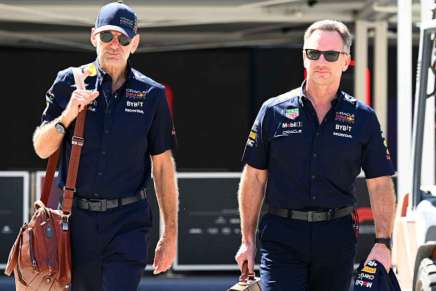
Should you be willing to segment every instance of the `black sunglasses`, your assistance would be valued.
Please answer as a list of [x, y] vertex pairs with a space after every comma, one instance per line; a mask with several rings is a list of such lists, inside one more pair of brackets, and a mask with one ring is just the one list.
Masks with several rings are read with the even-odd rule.
[[[113, 40], [114, 36], [110, 31], [104, 31], [99, 33], [100, 37], [100, 40], [105, 43], [109, 43]], [[117, 38], [120, 45], [125, 46], [129, 45], [131, 41], [131, 39], [123, 34], [119, 34]]]
[[342, 52], [331, 50], [327, 51], [323, 51], [312, 49], [304, 49], [305, 52], [307, 57], [311, 60], [318, 60], [322, 54], [327, 62], [336, 62], [338, 59], [340, 54], [348, 54], [344, 52]]

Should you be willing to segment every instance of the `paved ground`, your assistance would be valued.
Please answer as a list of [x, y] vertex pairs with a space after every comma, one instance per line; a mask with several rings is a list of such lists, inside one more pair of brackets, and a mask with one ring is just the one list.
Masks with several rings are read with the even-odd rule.
[[[141, 281], [138, 291], [190, 291], [194, 290], [205, 291], [225, 291], [235, 282], [237, 278], [232, 276], [194, 276], [190, 275], [181, 277], [173, 278], [160, 277], [156, 278], [147, 277]], [[0, 291], [15, 291], [13, 279], [2, 276], [0, 278]]]
[[[204, 291], [226, 291], [231, 285], [235, 283], [237, 279], [237, 275], [202, 275], [195, 274], [195, 275], [189, 274], [191, 275], [175, 275], [171, 277], [166, 276], [162, 276], [155, 278], [151, 278], [150, 276], [146, 276], [141, 282], [138, 291], [191, 291], [195, 290]], [[4, 276], [0, 276], [0, 291], [15, 291], [13, 279]], [[349, 291], [352, 291], [351, 287]]]

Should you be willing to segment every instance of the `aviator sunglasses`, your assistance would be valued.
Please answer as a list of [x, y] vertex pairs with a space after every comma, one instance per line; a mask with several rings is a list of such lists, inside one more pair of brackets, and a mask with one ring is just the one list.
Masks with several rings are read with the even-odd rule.
[[[104, 31], [99, 33], [100, 36], [100, 40], [105, 43], [109, 43], [113, 40], [114, 36], [110, 31]], [[126, 46], [130, 44], [131, 40], [131, 39], [123, 34], [120, 34], [117, 38], [120, 45], [122, 46]]]
[[323, 55], [325, 60], [329, 62], [336, 62], [338, 59], [340, 54], [348, 54], [344, 52], [335, 51], [333, 50], [323, 51], [312, 49], [304, 49], [305, 52], [307, 57], [311, 60], [317, 60], [320, 58], [321, 54]]

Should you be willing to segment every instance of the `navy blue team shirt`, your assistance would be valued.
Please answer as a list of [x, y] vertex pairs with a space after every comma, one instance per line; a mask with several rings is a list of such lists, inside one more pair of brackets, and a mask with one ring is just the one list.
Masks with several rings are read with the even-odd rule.
[[320, 125], [315, 110], [310, 101], [304, 94], [304, 81], [302, 86], [277, 97], [269, 99], [262, 105], [249, 135], [243, 156], [243, 161], [254, 168], [268, 170], [266, 190], [266, 203], [277, 208], [300, 209], [309, 209], [316, 210], [354, 206], [356, 202], [354, 194], [356, 178], [363, 169], [367, 179], [394, 174], [392, 163], [375, 113], [371, 108], [346, 93], [339, 90], [330, 110]]
[[[152, 80], [128, 65], [126, 83], [112, 94], [112, 78], [102, 70], [97, 61], [93, 62], [97, 69], [97, 75], [86, 79], [87, 89], [93, 90], [97, 88], [100, 94], [88, 107], [84, 133], [85, 143], [82, 149], [77, 181], [77, 195], [86, 198], [110, 199], [134, 195], [138, 191], [147, 187], [150, 181], [151, 169], [150, 155], [156, 155], [174, 147], [175, 143], [175, 134], [171, 116], [166, 99], [164, 86]], [[47, 106], [42, 116], [42, 124], [49, 122], [59, 116], [68, 104], [71, 94], [74, 90], [74, 80], [72, 69], [69, 68], [59, 72], [56, 79], [46, 95]], [[63, 149], [60, 160], [60, 177], [59, 186], [63, 187], [65, 183], [71, 149], [71, 139], [73, 135], [75, 123], [73, 122], [68, 128], [62, 144]]]

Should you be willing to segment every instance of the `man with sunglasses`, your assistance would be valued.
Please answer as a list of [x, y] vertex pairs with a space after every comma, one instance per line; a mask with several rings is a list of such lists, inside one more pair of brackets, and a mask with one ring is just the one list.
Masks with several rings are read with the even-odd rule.
[[395, 205], [395, 197], [391, 177], [394, 172], [376, 115], [372, 109], [340, 89], [341, 76], [350, 64], [351, 35], [344, 23], [328, 20], [314, 22], [306, 31], [304, 38], [303, 61], [308, 76], [300, 87], [282, 95], [268, 100], [262, 106], [249, 135], [243, 157], [245, 163], [238, 195], [241, 218], [242, 243], [235, 257], [240, 267], [247, 260], [249, 271], [253, 271], [256, 247], [255, 233], [262, 203], [265, 199], [267, 212], [262, 218], [258, 228], [258, 233], [261, 244], [261, 282], [263, 291], [349, 291], [354, 261], [358, 225], [353, 214], [356, 198], [354, 194], [356, 178], [363, 168], [369, 190], [377, 238], [368, 258], [382, 263], [388, 271], [391, 265], [390, 243]]
[[131, 67], [129, 57], [138, 48], [137, 18], [132, 9], [123, 3], [115, 2], [102, 6], [91, 34], [91, 43], [96, 49], [97, 58], [93, 64], [84, 66], [96, 68], [96, 74], [85, 79], [87, 90], [74, 89], [74, 79], [71, 68], [59, 72], [55, 81], [46, 94], [47, 106], [42, 116], [42, 124], [36, 129], [33, 140], [36, 153], [43, 158], [47, 158], [61, 146], [60, 173], [59, 187], [64, 187], [71, 149], [71, 140], [74, 129], [74, 121], [81, 110], [87, 110], [84, 134], [85, 141], [82, 149], [71, 219], [71, 234], [73, 271], [72, 278], [72, 291], [120, 290], [127, 291], [136, 291], [146, 263], [148, 233], [152, 224], [151, 211], [147, 197], [151, 171], [165, 229], [155, 249], [154, 274], [160, 273], [169, 269], [175, 257], [176, 247], [178, 195], [175, 174], [175, 167], [171, 151], [175, 143], [175, 135], [171, 116], [166, 99], [164, 87]]

